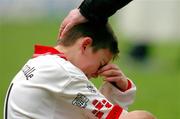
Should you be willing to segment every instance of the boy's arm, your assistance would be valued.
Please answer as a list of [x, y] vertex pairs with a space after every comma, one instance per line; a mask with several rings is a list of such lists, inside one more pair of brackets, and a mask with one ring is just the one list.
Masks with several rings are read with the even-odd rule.
[[125, 91], [122, 91], [113, 85], [112, 83], [106, 82], [100, 87], [100, 91], [111, 103], [121, 105], [121, 107], [122, 107], [126, 110], [128, 110], [129, 105], [131, 105], [134, 101], [136, 91], [136, 87], [131, 80], [128, 81], [131, 83], [131, 87]]
[[106, 66], [102, 67], [99, 71], [99, 75], [103, 76], [105, 81], [105, 83], [101, 86], [100, 90], [103, 95], [110, 101], [114, 104], [118, 104], [122, 106], [124, 109], [128, 109], [128, 106], [133, 103], [136, 91], [136, 87], [132, 81], [126, 77], [120, 69], [114, 64], [107, 64]]
[[85, 77], [74, 77], [64, 89], [64, 94], [62, 95], [67, 95], [68, 98], [64, 100], [68, 103], [78, 107], [84, 114], [85, 118], [92, 119], [120, 119], [123, 115], [127, 114], [127, 111], [121, 107], [121, 105], [111, 103], [107, 98], [102, 95], [90, 81], [85, 79]]

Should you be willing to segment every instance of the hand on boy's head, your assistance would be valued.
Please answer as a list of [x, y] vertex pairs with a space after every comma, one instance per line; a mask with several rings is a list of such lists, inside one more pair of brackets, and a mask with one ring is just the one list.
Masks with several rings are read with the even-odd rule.
[[76, 8], [76, 9], [71, 10], [64, 20], [63, 21], [61, 25], [59, 30], [58, 39], [61, 38], [63, 38], [67, 31], [69, 30], [74, 26], [78, 24], [87, 22], [88, 20], [82, 15], [81, 14], [79, 10], [79, 9]]
[[109, 82], [117, 84], [115, 85], [118, 86], [119, 89], [126, 90], [128, 86], [128, 82], [127, 78], [120, 69], [117, 65], [113, 64], [108, 64], [106, 65], [99, 70], [98, 73], [100, 76], [104, 77], [104, 80]]

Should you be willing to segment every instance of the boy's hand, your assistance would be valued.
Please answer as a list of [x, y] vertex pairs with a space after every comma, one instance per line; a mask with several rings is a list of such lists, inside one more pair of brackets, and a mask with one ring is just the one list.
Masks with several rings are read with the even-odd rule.
[[125, 91], [128, 87], [128, 80], [127, 78], [119, 68], [117, 65], [113, 64], [108, 64], [106, 65], [99, 70], [98, 73], [99, 75], [104, 77], [104, 80], [116, 85], [120, 90]]

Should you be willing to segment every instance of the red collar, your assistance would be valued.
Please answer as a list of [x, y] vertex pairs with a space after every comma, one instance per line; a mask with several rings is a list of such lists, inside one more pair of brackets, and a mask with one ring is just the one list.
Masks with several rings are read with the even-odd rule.
[[64, 53], [62, 52], [60, 52], [54, 48], [49, 46], [47, 46], [35, 45], [34, 48], [35, 50], [34, 51], [33, 58], [37, 57], [41, 55], [47, 55], [45, 54], [53, 55], [57, 55], [62, 58], [66, 60], [67, 60], [67, 59]]

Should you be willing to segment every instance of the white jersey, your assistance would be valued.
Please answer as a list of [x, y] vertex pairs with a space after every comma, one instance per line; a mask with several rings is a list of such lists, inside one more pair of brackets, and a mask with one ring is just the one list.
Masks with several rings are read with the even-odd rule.
[[4, 114], [4, 119], [119, 119], [122, 115], [126, 113], [127, 106], [133, 102], [135, 91], [136, 89], [134, 85], [131, 81], [131, 88], [123, 92], [122, 92], [111, 84], [110, 83], [106, 83], [102, 86], [100, 90], [97, 90], [95, 86], [90, 82], [82, 71], [64, 58], [61, 58], [64, 56], [59, 57], [59, 54], [52, 52], [48, 52], [49, 47], [37, 46], [37, 50], [42, 50], [48, 51], [46, 53], [37, 57], [30, 59], [19, 72], [12, 81], [7, 94], [5, 103]]

